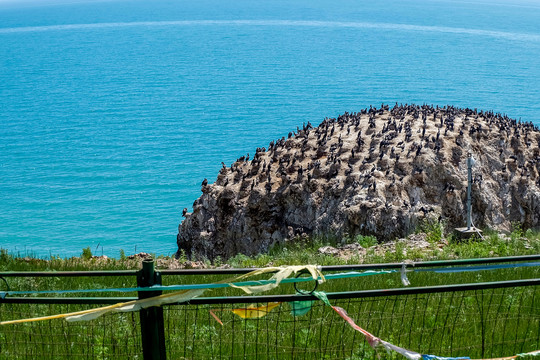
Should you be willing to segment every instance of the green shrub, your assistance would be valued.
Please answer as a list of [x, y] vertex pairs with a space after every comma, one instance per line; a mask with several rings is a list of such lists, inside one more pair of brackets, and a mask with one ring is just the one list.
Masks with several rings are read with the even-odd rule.
[[510, 235], [511, 239], [514, 241], [519, 239], [523, 237], [524, 235], [523, 228], [522, 230], [522, 225], [518, 222], [513, 222], [512, 225], [512, 231]]
[[364, 248], [368, 248], [377, 245], [378, 242], [376, 237], [372, 235], [357, 235], [355, 238], [355, 242], [362, 246]]
[[85, 260], [87, 260], [91, 259], [93, 255], [90, 247], [87, 247], [82, 250], [81, 258]]
[[0, 249], [0, 263], [7, 263], [10, 258], [11, 258], [8, 253], [7, 249]]
[[440, 241], [444, 238], [444, 224], [435, 219], [431, 218], [425, 218], [420, 227], [420, 231], [426, 234], [427, 236], [426, 240], [432, 244], [436, 243]]

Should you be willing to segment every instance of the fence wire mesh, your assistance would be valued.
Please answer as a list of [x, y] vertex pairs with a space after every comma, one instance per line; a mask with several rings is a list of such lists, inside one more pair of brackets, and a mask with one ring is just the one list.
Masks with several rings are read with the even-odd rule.
[[[142, 351], [139, 318], [139, 313], [109, 314], [92, 321], [71, 323], [61, 319], [4, 326], [0, 328], [0, 359], [142, 359]], [[36, 304], [0, 304], [0, 321], [16, 318], [26, 318], [84, 310], [90, 307], [89, 305], [66, 305], [56, 304], [52, 305]]]
[[[435, 354], [441, 356], [469, 356], [473, 358], [492, 358], [536, 350], [540, 348], [540, 309], [538, 305], [538, 286], [518, 288], [488, 289], [472, 291], [331, 300], [332, 304], [344, 308], [359, 326], [382, 339], [402, 347], [425, 354]], [[305, 315], [296, 317], [291, 314], [291, 306], [284, 302], [264, 317], [255, 319], [241, 319], [230, 310], [247, 307], [244, 304], [165, 306], [165, 321], [168, 359], [373, 359], [380, 355], [382, 359], [402, 358], [381, 352], [377, 355], [360, 333], [354, 330], [336, 313], [321, 302], [315, 302], [310, 312]], [[223, 327], [210, 315], [210, 309], [223, 321]]]
[[[493, 280], [537, 279], [540, 269], [535, 268], [503, 269], [483, 273], [473, 272], [457, 275], [427, 273], [412, 273], [408, 276], [414, 284], [445, 285], [444, 290], [430, 293], [410, 289], [408, 294], [391, 295], [387, 292], [376, 295], [341, 294], [339, 299], [330, 297], [332, 305], [343, 307], [357, 324], [374, 335], [395, 345], [421, 353], [443, 356], [468, 356], [474, 359], [507, 356], [540, 349], [540, 291], [537, 285], [504, 287]], [[302, 316], [292, 316], [290, 303], [282, 303], [263, 317], [255, 319], [241, 319], [232, 310], [244, 308], [249, 304], [231, 302], [230, 297], [244, 294], [238, 289], [227, 288], [207, 295], [222, 296], [211, 304], [204, 299], [197, 299], [190, 304], [172, 304], [163, 307], [167, 359], [376, 359], [400, 359], [402, 355], [374, 352], [362, 334], [354, 330], [333, 310], [318, 300], [313, 303], [310, 311]], [[31, 323], [0, 326], [0, 359], [143, 359], [143, 350], [139, 312], [109, 314], [92, 321], [69, 323], [62, 319]], [[137, 283], [135, 275], [95, 277], [56, 277], [52, 274], [45, 277], [12, 277], [3, 283], [0, 290], [25, 290], [40, 289], [52, 290], [135, 287]], [[89, 303], [91, 297], [119, 295], [114, 293], [93, 292], [79, 294], [80, 304], [66, 304], [61, 301], [72, 294], [55, 294], [37, 295], [58, 300], [50, 304], [34, 304], [23, 301], [10, 304], [9, 297], [0, 301], [0, 321], [72, 312], [98, 307]], [[341, 279], [320, 285], [320, 289], [330, 293], [335, 292], [402, 287], [398, 273], [355, 279]], [[162, 284], [211, 283], [231, 276], [222, 274], [189, 277], [181, 274], [164, 276]], [[254, 304], [259, 307], [280, 299], [278, 294], [289, 294], [295, 289], [290, 283], [270, 292], [263, 302]], [[487, 288], [474, 290], [450, 289], [449, 284], [470, 282], [489, 281]], [[121, 295], [137, 297], [136, 291]], [[211, 311], [222, 320], [223, 326], [212, 315]]]

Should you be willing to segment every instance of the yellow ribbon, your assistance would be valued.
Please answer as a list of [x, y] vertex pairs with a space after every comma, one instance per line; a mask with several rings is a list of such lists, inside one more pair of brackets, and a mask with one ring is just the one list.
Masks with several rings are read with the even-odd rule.
[[251, 319], [260, 318], [265, 316], [276, 307], [282, 303], [280, 302], [272, 302], [262, 306], [258, 307], [251, 305], [245, 308], [229, 309], [214, 309], [210, 310], [210, 313], [214, 318], [217, 321], [223, 326], [223, 322], [218, 318], [214, 311], [230, 311], [244, 319]]
[[254, 305], [244, 308], [232, 309], [231, 311], [235, 314], [244, 319], [249, 319], [260, 318], [266, 316], [271, 310], [280, 305], [280, 302], [272, 302], [274, 303], [269, 303], [263, 306], [258, 307], [254, 307]]

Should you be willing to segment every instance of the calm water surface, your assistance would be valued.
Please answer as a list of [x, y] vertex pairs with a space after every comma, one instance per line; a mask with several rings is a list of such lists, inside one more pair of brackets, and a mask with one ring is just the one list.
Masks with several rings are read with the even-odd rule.
[[383, 103], [447, 104], [498, 111], [540, 125], [540, 5], [536, 2], [511, 2], [383, 1], [375, 2], [302, 0], [296, 1], [108, 1], [64, 4], [60, 2], [0, 2], [0, 247], [19, 254], [72, 256], [89, 246], [96, 255], [118, 256], [120, 250], [173, 254], [180, 213], [200, 195], [200, 182], [205, 178], [214, 181], [222, 161], [228, 164], [307, 122], [317, 124], [325, 118]]

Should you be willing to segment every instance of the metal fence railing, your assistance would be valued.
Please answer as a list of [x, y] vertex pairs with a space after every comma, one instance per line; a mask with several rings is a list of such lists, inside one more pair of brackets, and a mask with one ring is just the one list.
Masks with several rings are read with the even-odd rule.
[[[335, 312], [312, 295], [273, 294], [262, 296], [228, 296], [196, 298], [184, 304], [170, 304], [133, 313], [112, 313], [88, 322], [70, 322], [55, 320], [0, 326], [0, 359], [297, 359], [350, 359], [397, 358], [396, 355], [373, 350], [362, 334], [354, 330]], [[331, 304], [343, 308], [358, 325], [380, 338], [399, 346], [424, 354], [486, 359], [540, 350], [540, 279], [521, 276], [521, 279], [432, 286], [326, 292]], [[64, 287], [62, 279], [109, 279], [108, 286], [148, 286], [154, 283], [168, 282], [167, 277], [176, 281], [194, 275], [216, 275], [246, 273], [254, 269], [165, 270], [152, 274], [147, 262], [142, 271], [96, 272], [0, 273], [12, 291], [17, 279], [21, 279], [18, 289], [43, 279], [48, 289]], [[155, 295], [151, 292], [142, 292], [126, 297], [68, 297], [64, 295], [3, 296], [0, 300], [0, 321], [76, 311], [95, 306]], [[414, 264], [419, 268], [480, 264], [500, 264], [539, 260], [539, 256], [467, 260]], [[244, 319], [234, 312], [251, 304], [256, 307], [276, 302], [280, 303], [263, 317]], [[336, 271], [399, 268], [404, 264], [379, 264], [350, 266], [322, 267], [325, 272]], [[314, 301], [305, 315], [295, 316], [291, 311], [291, 304], [296, 301]]]

